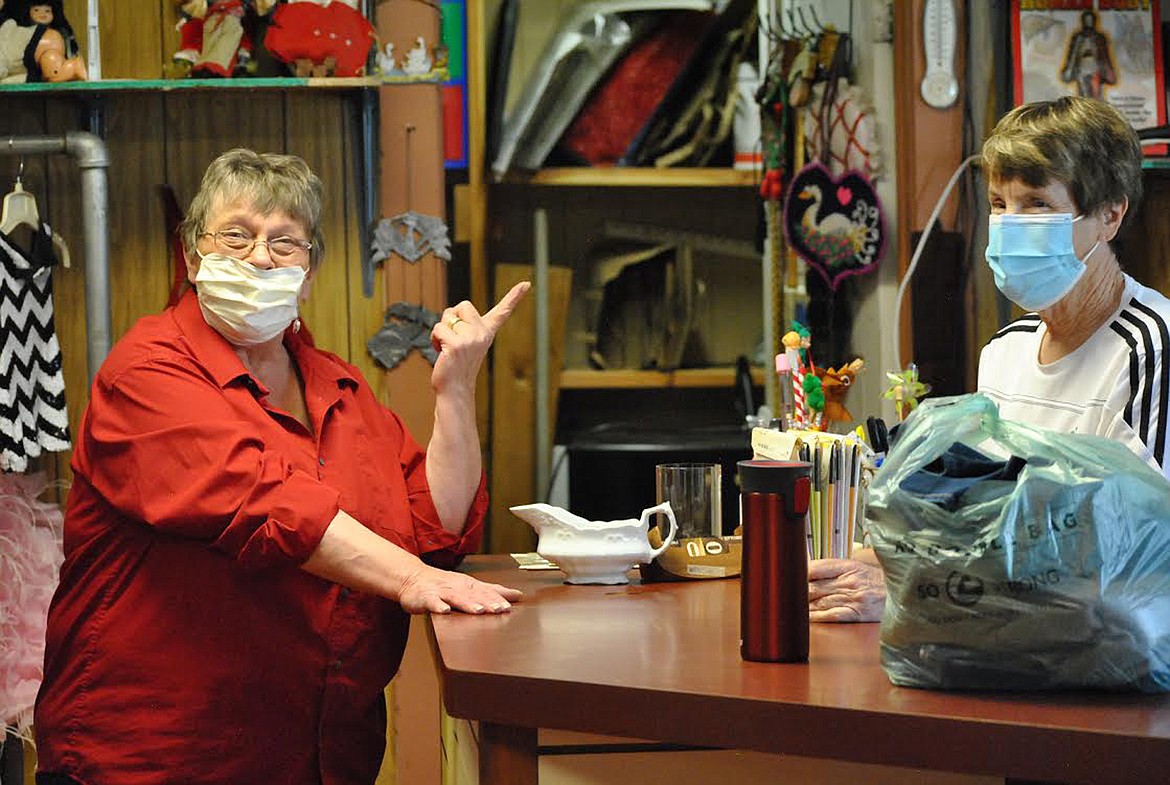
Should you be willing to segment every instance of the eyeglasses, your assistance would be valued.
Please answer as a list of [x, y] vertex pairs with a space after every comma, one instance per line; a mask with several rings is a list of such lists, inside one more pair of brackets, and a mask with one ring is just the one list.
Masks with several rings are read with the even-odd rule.
[[300, 262], [307, 256], [313, 246], [311, 242], [291, 237], [285, 236], [261, 240], [244, 231], [237, 229], [228, 229], [212, 232], [204, 232], [199, 236], [211, 236], [220, 251], [244, 258], [250, 254], [257, 244], [265, 244], [272, 259], [281, 262]]

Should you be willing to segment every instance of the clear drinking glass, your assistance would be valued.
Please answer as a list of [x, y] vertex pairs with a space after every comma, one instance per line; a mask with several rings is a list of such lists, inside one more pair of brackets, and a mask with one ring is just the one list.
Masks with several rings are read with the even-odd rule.
[[[669, 501], [676, 517], [678, 528], [676, 539], [717, 536], [722, 535], [721, 465], [717, 463], [670, 463], [657, 465], [655, 470], [657, 503]], [[659, 514], [656, 518], [662, 531], [666, 531], [665, 517]]]

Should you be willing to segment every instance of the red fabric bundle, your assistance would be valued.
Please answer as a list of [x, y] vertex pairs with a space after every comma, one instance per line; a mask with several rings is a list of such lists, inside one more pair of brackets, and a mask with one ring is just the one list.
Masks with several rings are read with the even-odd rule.
[[561, 140], [562, 148], [593, 165], [612, 165], [619, 160], [649, 120], [695, 51], [711, 21], [711, 15], [703, 12], [681, 12], [674, 15], [655, 31], [636, 43], [589, 98]]
[[370, 49], [375, 39], [373, 28], [361, 13], [340, 0], [335, 0], [323, 7], [314, 2], [293, 2], [278, 6], [273, 13], [272, 24], [265, 37], [265, 46], [275, 59], [290, 64], [303, 59], [318, 65], [323, 64], [328, 57], [337, 58], [333, 76], [348, 77], [363, 75]]

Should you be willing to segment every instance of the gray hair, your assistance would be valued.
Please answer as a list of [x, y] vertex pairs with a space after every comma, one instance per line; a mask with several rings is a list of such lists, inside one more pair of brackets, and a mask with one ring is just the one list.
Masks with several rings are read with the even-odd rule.
[[302, 158], [294, 155], [260, 153], [244, 148], [236, 148], [221, 154], [209, 165], [180, 229], [185, 244], [189, 250], [194, 249], [214, 205], [223, 205], [241, 202], [262, 213], [283, 212], [301, 224], [308, 234], [311, 243], [310, 264], [315, 267], [323, 257], [325, 248], [321, 225], [323, 187], [321, 182]]
[[1078, 96], [1065, 96], [1054, 100], [1023, 105], [1010, 111], [998, 122], [982, 148], [984, 173], [988, 182], [1020, 180], [1033, 187], [1042, 187], [1056, 180], [1066, 185], [1078, 209], [1083, 213], [1090, 214], [1105, 206], [1128, 200], [1127, 219], [1134, 215], [1143, 192], [1142, 153], [1139, 138], [1129, 122], [1112, 106], [1102, 101]]

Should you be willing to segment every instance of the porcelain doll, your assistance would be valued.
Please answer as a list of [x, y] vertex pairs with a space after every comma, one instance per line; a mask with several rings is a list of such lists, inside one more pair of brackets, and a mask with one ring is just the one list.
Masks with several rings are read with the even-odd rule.
[[87, 74], [84, 62], [78, 55], [77, 43], [72, 30], [64, 15], [60, 0], [51, 0], [47, 2], [33, 2], [23, 7], [11, 8], [9, 17], [0, 26], [0, 83], [41, 82], [61, 82], [87, 79]]

